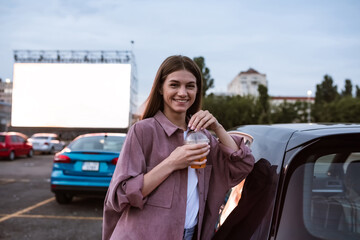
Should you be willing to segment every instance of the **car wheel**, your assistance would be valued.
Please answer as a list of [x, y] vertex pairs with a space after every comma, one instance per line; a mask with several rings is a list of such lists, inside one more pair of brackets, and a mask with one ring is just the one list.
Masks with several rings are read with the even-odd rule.
[[71, 202], [73, 197], [72, 195], [65, 193], [55, 193], [56, 201], [60, 204], [67, 204]]
[[33, 149], [30, 149], [27, 155], [29, 158], [33, 157], [33, 153], [34, 155]]
[[15, 152], [13, 151], [11, 151], [8, 158], [11, 162], [12, 161], [15, 159]]
[[55, 150], [53, 146], [49, 152], [49, 154], [55, 154]]

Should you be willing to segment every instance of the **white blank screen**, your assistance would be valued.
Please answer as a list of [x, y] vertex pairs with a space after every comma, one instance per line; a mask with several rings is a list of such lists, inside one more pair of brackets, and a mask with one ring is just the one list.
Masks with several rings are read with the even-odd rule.
[[131, 64], [82, 64], [60, 63], [15, 63], [14, 68], [13, 87], [12, 108], [11, 125], [15, 127], [55, 127], [88, 128], [127, 128], [129, 124]]

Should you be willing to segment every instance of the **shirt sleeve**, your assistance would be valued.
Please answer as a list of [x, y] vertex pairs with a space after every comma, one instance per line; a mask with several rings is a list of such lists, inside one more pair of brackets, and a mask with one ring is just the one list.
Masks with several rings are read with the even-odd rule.
[[252, 171], [254, 164], [255, 160], [253, 156], [249, 147], [245, 145], [243, 138], [235, 135], [231, 135], [237, 145], [239, 149], [235, 151], [220, 142], [213, 136], [211, 136], [210, 141], [211, 148], [210, 153], [213, 166], [215, 174], [220, 175], [225, 184], [230, 188], [234, 186], [240, 182]]
[[139, 138], [139, 131], [135, 123], [129, 130], [118, 160], [104, 203], [104, 230], [103, 238], [106, 239], [106, 232], [112, 232], [119, 218], [126, 207], [130, 206], [142, 209], [147, 198], [144, 198], [141, 192], [144, 180], [144, 174], [146, 170], [145, 159]]

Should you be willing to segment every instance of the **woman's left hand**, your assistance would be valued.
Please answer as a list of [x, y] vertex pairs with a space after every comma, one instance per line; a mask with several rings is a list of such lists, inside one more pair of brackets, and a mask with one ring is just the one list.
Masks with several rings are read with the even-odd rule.
[[196, 131], [205, 129], [209, 127], [211, 130], [216, 131], [217, 128], [221, 127], [221, 126], [217, 120], [209, 111], [205, 110], [206, 111], [200, 110], [191, 117], [189, 122], [188, 125], [189, 128]]

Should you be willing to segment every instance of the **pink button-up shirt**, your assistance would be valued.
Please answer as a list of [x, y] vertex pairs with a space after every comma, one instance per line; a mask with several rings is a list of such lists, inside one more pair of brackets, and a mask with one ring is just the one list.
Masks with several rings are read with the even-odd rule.
[[[160, 240], [181, 240], [183, 236], [186, 209], [187, 193], [187, 168], [175, 171], [150, 194], [144, 198], [141, 192], [143, 185], [144, 175], [167, 157], [177, 147], [183, 145], [183, 131], [168, 120], [160, 110], [155, 116], [138, 122], [130, 128], [122, 150], [105, 199], [104, 208], [103, 231], [103, 240], [111, 239], [115, 240], [128, 239], [140, 240], [144, 239], [149, 240], [153, 239]], [[236, 136], [232, 136], [240, 149], [236, 152], [222, 144], [206, 130], [203, 130], [210, 140], [210, 152], [207, 158], [206, 168], [197, 170], [199, 195], [199, 211], [197, 239], [210, 239], [213, 234], [218, 215], [219, 208], [223, 201], [227, 191], [246, 177], [253, 167], [254, 159], [249, 148], [244, 145], [242, 138]]]

